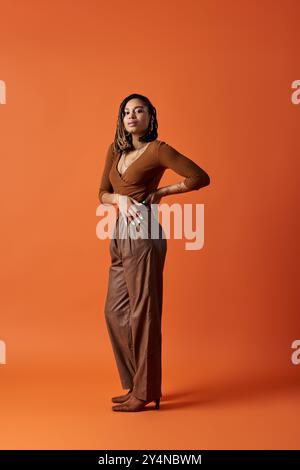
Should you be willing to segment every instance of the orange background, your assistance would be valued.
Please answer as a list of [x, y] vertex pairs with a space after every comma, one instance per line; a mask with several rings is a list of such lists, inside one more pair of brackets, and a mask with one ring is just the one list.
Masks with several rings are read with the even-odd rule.
[[[299, 51], [299, 1], [199, 1], [105, 2], [93, 0], [33, 1], [0, 1], [1, 24], [0, 37], [0, 79], [7, 83], [7, 103], [0, 106], [1, 192], [1, 319], [0, 338], [7, 343], [7, 365], [0, 365], [1, 391], [1, 418], [0, 445], [2, 449], [171, 449], [298, 448], [300, 367], [291, 363], [291, 341], [300, 338], [298, 290], [299, 129], [300, 107], [291, 102], [291, 83], [300, 77]], [[205, 204], [205, 239], [202, 251], [185, 251], [184, 240], [169, 240], [164, 282], [163, 335], [163, 396], [160, 410], [138, 413], [113, 413], [110, 398], [122, 391], [103, 315], [110, 260], [108, 242], [96, 238], [98, 191], [107, 147], [114, 137], [120, 100], [132, 92], [146, 94], [157, 108], [159, 137], [202, 166], [212, 178], [209, 188], [164, 198], [162, 202], [201, 203]], [[159, 186], [179, 181], [183, 178], [168, 169]]]

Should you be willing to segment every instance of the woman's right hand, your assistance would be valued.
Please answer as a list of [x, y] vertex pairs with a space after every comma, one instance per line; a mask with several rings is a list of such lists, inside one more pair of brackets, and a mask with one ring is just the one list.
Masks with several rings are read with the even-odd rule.
[[143, 217], [137, 206], [141, 205], [141, 203], [137, 201], [133, 198], [129, 196], [121, 195], [119, 195], [117, 205], [121, 214], [129, 219], [129, 223], [133, 223], [136, 225], [140, 223], [143, 218]]

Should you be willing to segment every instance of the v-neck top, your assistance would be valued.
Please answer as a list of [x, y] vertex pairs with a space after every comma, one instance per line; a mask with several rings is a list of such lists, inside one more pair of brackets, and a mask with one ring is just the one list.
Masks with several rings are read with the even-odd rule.
[[210, 184], [210, 179], [208, 174], [192, 160], [164, 141], [156, 139], [150, 142], [149, 144], [139, 157], [130, 164], [123, 174], [120, 174], [117, 167], [122, 153], [121, 151], [114, 151], [112, 142], [107, 149], [105, 163], [99, 190], [99, 199], [102, 204], [102, 196], [105, 192], [122, 194], [132, 197], [139, 202], [142, 202], [150, 192], [156, 189], [166, 169], [171, 169], [181, 176], [185, 177], [184, 182], [189, 190], [197, 190]]
[[[119, 166], [120, 161], [121, 161], [123, 151], [122, 153], [121, 151], [120, 156], [117, 160], [116, 168], [120, 176], [124, 176], [123, 175], [127, 169], [128, 169], [130, 165], [126, 167], [125, 171], [122, 172], [124, 173], [120, 173], [118, 168]], [[139, 157], [138, 157], [134, 160], [133, 161], [131, 164], [143, 154], [146, 149], [150, 144], [152, 142], [148, 142], [144, 147], [142, 153], [140, 153]], [[124, 158], [123, 163], [125, 163], [125, 159]], [[126, 154], [125, 157], [126, 159]]]

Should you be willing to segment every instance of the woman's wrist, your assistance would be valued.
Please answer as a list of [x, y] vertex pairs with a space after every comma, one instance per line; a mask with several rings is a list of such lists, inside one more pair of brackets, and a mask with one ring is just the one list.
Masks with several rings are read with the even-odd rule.
[[100, 201], [101, 201], [102, 204], [118, 204], [119, 202], [119, 198], [120, 194], [116, 193], [106, 192], [104, 192]]
[[189, 191], [187, 190], [189, 189], [185, 186], [184, 182], [181, 182], [174, 184], [163, 187], [158, 189], [159, 194], [163, 197], [164, 196], [180, 193]]
[[117, 205], [119, 204], [119, 200], [120, 194], [118, 193], [113, 193], [113, 204], [117, 204]]
[[159, 196], [162, 197], [166, 196], [168, 193], [168, 186], [164, 187], [162, 187], [157, 189], [156, 191]]

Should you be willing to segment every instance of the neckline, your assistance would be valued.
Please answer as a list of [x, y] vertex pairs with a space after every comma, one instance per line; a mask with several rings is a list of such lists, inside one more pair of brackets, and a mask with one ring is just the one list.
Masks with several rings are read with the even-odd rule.
[[142, 158], [147, 151], [151, 145], [152, 143], [157, 141], [157, 139], [154, 140], [149, 142], [146, 148], [145, 149], [136, 160], [134, 160], [124, 172], [123, 174], [120, 174], [118, 170], [118, 166], [120, 159], [122, 155], [122, 151], [119, 152], [119, 156], [117, 157], [116, 162], [115, 168], [118, 175], [121, 179], [124, 179], [124, 177], [128, 171], [132, 166], [136, 162]]

